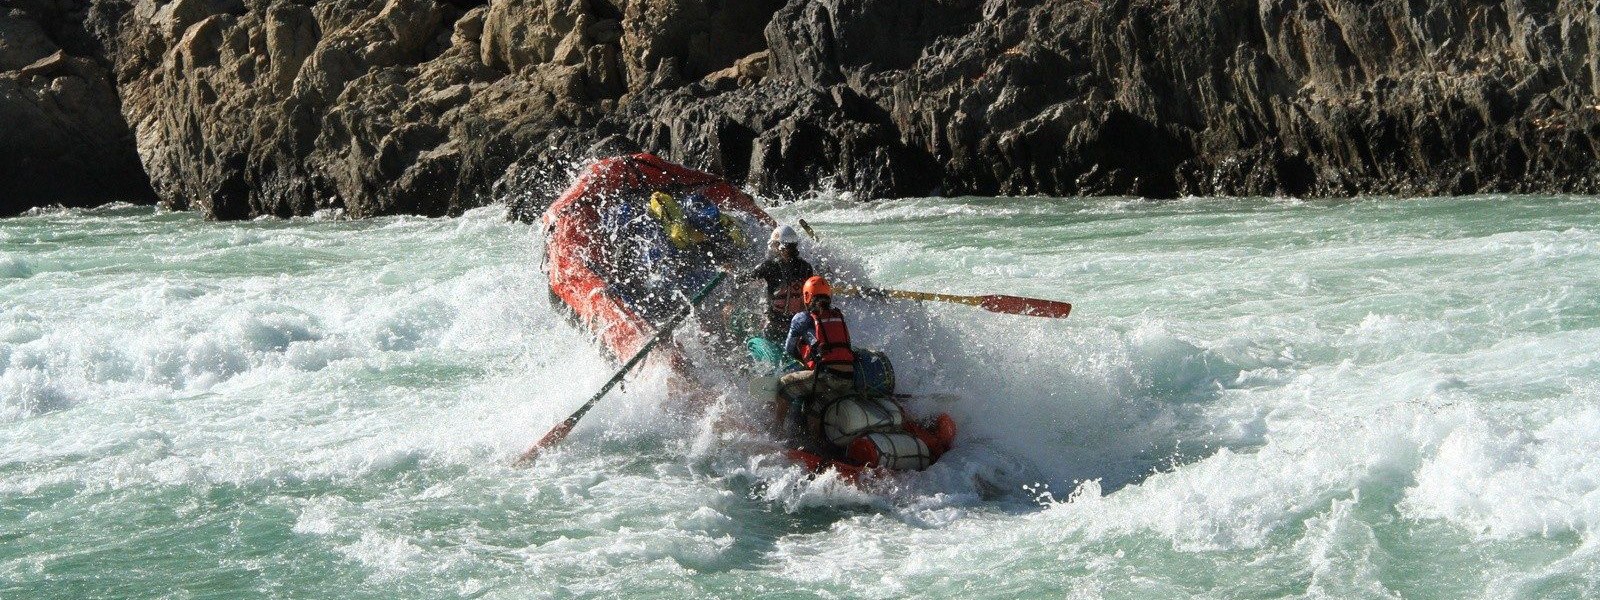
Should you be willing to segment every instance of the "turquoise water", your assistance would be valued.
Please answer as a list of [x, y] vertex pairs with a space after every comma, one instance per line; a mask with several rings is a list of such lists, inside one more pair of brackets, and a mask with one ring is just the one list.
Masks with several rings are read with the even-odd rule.
[[1072, 318], [1046, 321], [941, 305], [847, 303], [856, 337], [891, 354], [905, 387], [936, 395], [918, 408], [950, 411], [963, 429], [955, 451], [930, 471], [862, 488], [801, 477], [750, 424], [762, 409], [732, 382], [714, 386], [709, 410], [682, 411], [660, 369], [646, 370], [596, 408], [561, 449], [527, 470], [508, 466], [513, 457], [596, 390], [612, 372], [596, 347], [546, 305], [536, 232], [486, 208], [455, 219], [296, 220], [220, 223], [133, 207], [43, 213], [0, 221], [0, 598], [249, 597], [640, 597], [1525, 598], [1600, 597], [1600, 198], [1483, 196], [1433, 199], [1124, 201], [1019, 199], [903, 200], [864, 206], [829, 198], [775, 208], [779, 219], [807, 218], [823, 241], [803, 249], [833, 271], [913, 290], [1041, 296], [1074, 302]]

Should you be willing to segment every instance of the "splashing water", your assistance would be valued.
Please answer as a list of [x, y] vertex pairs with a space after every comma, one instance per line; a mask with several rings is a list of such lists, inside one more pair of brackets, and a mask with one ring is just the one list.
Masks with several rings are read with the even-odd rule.
[[963, 429], [956, 450], [928, 471], [860, 489], [826, 477], [811, 480], [773, 454], [771, 440], [735, 425], [762, 413], [730, 380], [717, 388], [709, 411], [681, 410], [659, 369], [644, 371], [595, 409], [563, 447], [526, 471], [508, 461], [589, 395], [613, 372], [594, 344], [546, 304], [537, 232], [486, 208], [456, 219], [296, 220], [220, 224], [136, 207], [40, 213], [0, 222], [0, 597], [284, 596], [521, 598], [554, 596], [1369, 597], [1582, 597], [1600, 593], [1600, 242], [1600, 199], [1486, 196], [1314, 202], [1260, 199], [1117, 200], [927, 199], [858, 204], [827, 197], [774, 209], [780, 220], [808, 219], [823, 241], [802, 248], [830, 273], [866, 277], [887, 288], [1050, 297], [1075, 303], [1070, 320], [1028, 319], [955, 306], [846, 302], [856, 339], [893, 356], [902, 388], [933, 395], [916, 409], [951, 411]]

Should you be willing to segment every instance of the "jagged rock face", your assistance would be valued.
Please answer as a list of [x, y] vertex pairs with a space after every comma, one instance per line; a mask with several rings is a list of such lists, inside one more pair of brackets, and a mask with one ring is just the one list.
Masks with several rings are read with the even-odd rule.
[[[946, 193], [1198, 195], [1217, 194], [1285, 194], [1312, 195], [1465, 193], [1475, 191], [1594, 191], [1598, 181], [1594, 158], [1600, 135], [1600, 109], [1594, 109], [1600, 18], [1591, 2], [1342, 2], [1325, 0], [1038, 2], [1005, 1], [929, 3], [905, 0], [825, 1], [789, 4], [768, 29], [776, 75], [813, 86], [847, 86], [872, 99], [913, 153], [923, 153], [935, 162]], [[876, 31], [852, 27], [863, 15], [899, 19], [898, 36], [873, 47]]]
[[466, 85], [482, 79], [463, 55], [477, 55], [476, 40], [455, 40], [453, 25], [464, 12], [460, 7], [423, 0], [394, 0], [384, 3], [348, 1], [311, 3], [187, 0], [165, 3], [142, 0], [132, 3], [117, 25], [116, 53], [125, 111], [139, 133], [138, 149], [165, 204], [177, 209], [196, 208], [218, 219], [307, 214], [321, 208], [346, 208], [356, 216], [402, 212], [442, 215], [458, 205], [453, 172], [460, 151], [449, 145], [440, 118], [461, 104], [466, 94], [429, 93], [444, 79]]
[[[1464, 193], [1478, 191], [1600, 191], [1595, 157], [1600, 131], [1600, 15], [1591, 0], [1252, 0], [1063, 2], [1047, 0], [460, 0], [92, 0], [73, 42], [114, 65], [123, 113], [136, 134], [136, 148], [164, 204], [226, 219], [342, 208], [354, 217], [396, 213], [449, 214], [508, 195], [538, 202], [574, 165], [600, 153], [641, 148], [781, 196], [832, 185], [871, 197], [934, 194], [1315, 195]], [[0, 120], [25, 110], [0, 104]]]
[[81, 31], [71, 26], [78, 17], [65, 2], [18, 2], [14, 8], [0, 8], [0, 217], [20, 213], [31, 207], [47, 205], [88, 206], [110, 201], [153, 202], [154, 194], [134, 152], [131, 131], [119, 115], [117, 95], [108, 70], [86, 56], [95, 52]]
[[[547, 0], [505, 0], [485, 4], [426, 0], [341, 0], [315, 3], [284, 0], [140, 0], [126, 4], [112, 30], [125, 111], [139, 134], [139, 149], [164, 203], [174, 208], [194, 208], [218, 219], [296, 215], [337, 207], [356, 217], [395, 213], [450, 214], [487, 201], [491, 186], [514, 164], [525, 174], [537, 165], [553, 179], [566, 176], [561, 168], [607, 134], [599, 120], [631, 93], [648, 85], [675, 86], [683, 77], [707, 73], [765, 45], [760, 33], [776, 3], [762, 15], [747, 2], [721, 11], [695, 4], [683, 19], [661, 17], [648, 3], [625, 5]], [[717, 34], [688, 29], [747, 19], [740, 44], [715, 44]], [[623, 14], [630, 12], [656, 24], [648, 31], [623, 29]]]

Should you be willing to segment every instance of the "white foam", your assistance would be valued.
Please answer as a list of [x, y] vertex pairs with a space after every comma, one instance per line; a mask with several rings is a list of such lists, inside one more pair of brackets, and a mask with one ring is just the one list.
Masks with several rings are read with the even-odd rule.
[[57, 385], [52, 382], [50, 374], [42, 369], [32, 368], [12, 368], [0, 374], [0, 422], [16, 420], [33, 417], [69, 408], [73, 402], [69, 395]]
[[1416, 473], [1416, 484], [1409, 488], [1401, 507], [1414, 517], [1446, 519], [1488, 538], [1502, 538], [1530, 535], [1549, 536], [1569, 532], [1589, 534], [1600, 522], [1600, 466], [1589, 460], [1600, 447], [1600, 409], [1589, 408], [1528, 432], [1516, 425], [1486, 420], [1472, 420], [1450, 431]]
[[4, 253], [0, 253], [0, 280], [7, 279], [24, 279], [30, 277], [35, 273], [34, 269], [30, 263], [24, 259]]

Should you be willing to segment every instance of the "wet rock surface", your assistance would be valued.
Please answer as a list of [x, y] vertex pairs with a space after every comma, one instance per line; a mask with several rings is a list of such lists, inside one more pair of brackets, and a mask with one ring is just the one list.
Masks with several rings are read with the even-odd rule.
[[[1583, 1], [1123, 0], [1091, 2], [1028, 0], [496, 0], [489, 2], [429, 0], [110, 0], [41, 2], [38, 10], [0, 10], [0, 122], [54, 122], [124, 141], [91, 146], [108, 155], [90, 160], [58, 148], [29, 151], [14, 127], [0, 128], [0, 185], [24, 179], [16, 164], [64, 170], [142, 163], [162, 203], [223, 220], [339, 209], [354, 217], [401, 213], [442, 215], [498, 200], [518, 201], [532, 215], [574, 168], [593, 156], [641, 148], [782, 198], [829, 187], [869, 197], [957, 194], [1326, 196], [1600, 191], [1600, 8]], [[31, 117], [24, 88], [82, 100], [56, 103], [56, 121]], [[109, 176], [87, 186], [93, 190], [124, 184]]]

